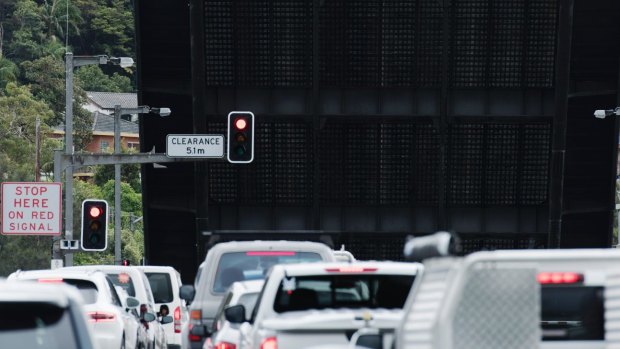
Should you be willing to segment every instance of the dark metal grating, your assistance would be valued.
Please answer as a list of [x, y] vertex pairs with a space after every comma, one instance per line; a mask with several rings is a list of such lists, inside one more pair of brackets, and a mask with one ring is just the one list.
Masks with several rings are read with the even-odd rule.
[[206, 84], [209, 86], [232, 86], [235, 81], [234, 71], [235, 57], [233, 34], [233, 4], [231, 0], [225, 1], [205, 1], [205, 66]]
[[522, 126], [522, 148], [519, 155], [522, 157], [518, 192], [520, 195], [519, 205], [538, 205], [547, 202], [549, 174], [550, 170], [549, 163], [551, 148], [551, 142], [552, 128], [551, 124], [545, 123], [539, 124], [526, 124]]
[[[442, 56], [444, 52], [444, 19], [449, 22], [450, 85], [454, 87], [553, 87], [558, 0], [456, 0], [445, 10], [438, 0], [321, 0], [318, 12], [318, 47], [319, 81], [314, 82], [323, 86], [350, 87], [440, 87], [442, 78]], [[217, 1], [205, 0], [205, 70], [207, 86], [295, 87], [308, 87], [313, 85], [313, 60], [314, 0], [237, 0]]]
[[[326, 122], [318, 133], [317, 156], [319, 171], [319, 202], [326, 205], [391, 205], [436, 206], [440, 203], [440, 136], [432, 124], [419, 122], [382, 122], [368, 123]], [[514, 206], [528, 206], [544, 204], [547, 199], [551, 127], [550, 123], [510, 124], [478, 123], [456, 123], [450, 125], [447, 149], [447, 202], [449, 207]], [[257, 125], [254, 163], [242, 166], [216, 162], [209, 167], [212, 180], [210, 185], [211, 201], [224, 204], [238, 203], [268, 205], [311, 205], [313, 200], [314, 170], [313, 143], [313, 126], [307, 122], [262, 122]], [[218, 123], [209, 125], [209, 132], [223, 132], [224, 125]]]
[[525, 82], [528, 87], [552, 87], [554, 83], [555, 53], [555, 48], [557, 28], [558, 0], [528, 0], [528, 28], [526, 38], [526, 50], [525, 61], [526, 67]]
[[486, 234], [466, 235], [464, 234], [460, 236], [461, 242], [462, 254], [467, 254], [482, 250], [524, 249], [542, 249], [547, 247], [547, 234], [517, 234], [519, 235], [511, 234], [502, 235], [496, 234]]

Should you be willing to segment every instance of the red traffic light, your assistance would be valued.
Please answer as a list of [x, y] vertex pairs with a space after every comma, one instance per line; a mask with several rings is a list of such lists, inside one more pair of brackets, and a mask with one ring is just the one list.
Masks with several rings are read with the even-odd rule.
[[90, 208], [89, 213], [92, 218], [96, 218], [100, 216], [103, 213], [100, 207], [98, 207], [94, 206]]
[[237, 129], [242, 131], [242, 130], [246, 129], [247, 125], [247, 122], [245, 118], [237, 118], [234, 122], [234, 124]]
[[88, 212], [92, 218], [96, 218], [100, 216], [103, 212], [100, 207], [94, 206], [93, 207], [92, 206]]

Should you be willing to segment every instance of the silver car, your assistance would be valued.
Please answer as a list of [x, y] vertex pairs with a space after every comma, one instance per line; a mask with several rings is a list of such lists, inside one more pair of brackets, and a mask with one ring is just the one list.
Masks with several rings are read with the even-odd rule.
[[221, 305], [217, 312], [211, 331], [211, 337], [206, 340], [202, 349], [229, 348], [240, 348], [239, 338], [240, 339], [239, 325], [231, 323], [225, 319], [224, 310], [228, 307], [240, 304], [243, 305], [246, 311], [246, 318], [249, 318], [254, 308], [256, 301], [264, 283], [264, 280], [253, 280], [255, 281], [234, 282], [227, 292]]

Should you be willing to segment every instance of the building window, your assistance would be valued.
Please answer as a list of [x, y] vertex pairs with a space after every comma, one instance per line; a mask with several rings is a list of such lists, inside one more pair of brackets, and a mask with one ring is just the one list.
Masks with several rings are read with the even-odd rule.
[[108, 141], [102, 140], [100, 143], [100, 150], [103, 152], [107, 151], [109, 147], [109, 145]]
[[127, 148], [130, 149], [139, 149], [139, 143], [135, 142], [128, 142], [127, 144]]

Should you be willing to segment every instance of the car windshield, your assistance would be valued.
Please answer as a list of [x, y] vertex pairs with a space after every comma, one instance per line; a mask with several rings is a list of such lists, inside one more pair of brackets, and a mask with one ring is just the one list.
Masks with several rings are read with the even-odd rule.
[[397, 275], [340, 274], [336, 275], [305, 276], [297, 277], [285, 277], [281, 283], [274, 304], [274, 310], [279, 313], [291, 311], [314, 309], [339, 308], [375, 308], [402, 309], [414, 279], [414, 275]]
[[542, 295], [541, 300], [542, 304], [542, 324], [543, 340], [547, 341], [558, 340], [604, 340], [604, 292], [602, 287], [571, 286], [563, 285], [542, 286]]
[[7, 316], [0, 317], [0, 343], [2, 348], [54, 349], [77, 349], [78, 347], [69, 312], [65, 309], [49, 303], [33, 302], [0, 302], [0, 311]]
[[224, 293], [233, 282], [249, 280], [264, 279], [266, 273], [271, 266], [278, 264], [290, 264], [297, 263], [318, 262], [322, 260], [321, 256], [317, 253], [311, 252], [279, 251], [250, 251], [248, 252], [233, 252], [223, 254], [218, 265], [215, 282], [213, 286], [213, 292], [218, 293]]
[[108, 276], [115, 286], [119, 286], [123, 288], [127, 293], [130, 297], [135, 297], [136, 295], [134, 284], [132, 279], [129, 274], [125, 273], [117, 273], [119, 274], [111, 273], [107, 273]]
[[168, 273], [161, 273], [147, 272], [146, 275], [148, 279], [154, 298], [155, 303], [169, 303], [173, 301], [173, 294], [171, 281], [170, 277]]

